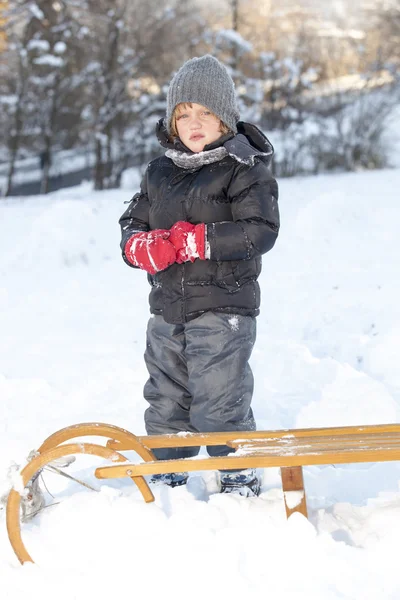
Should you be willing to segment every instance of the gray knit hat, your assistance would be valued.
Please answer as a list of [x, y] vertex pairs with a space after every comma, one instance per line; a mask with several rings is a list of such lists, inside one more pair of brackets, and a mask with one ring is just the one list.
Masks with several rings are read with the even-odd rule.
[[190, 102], [200, 104], [208, 108], [217, 116], [235, 133], [237, 132], [236, 124], [240, 117], [236, 101], [234, 83], [225, 66], [214, 57], [210, 55], [192, 58], [185, 63], [174, 76], [170, 84], [167, 96], [166, 128], [170, 133], [172, 115], [175, 108], [179, 103]]

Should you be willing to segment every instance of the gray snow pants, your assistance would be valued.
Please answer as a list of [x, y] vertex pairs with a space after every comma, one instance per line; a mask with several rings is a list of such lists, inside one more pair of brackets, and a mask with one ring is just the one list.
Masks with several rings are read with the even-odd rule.
[[[256, 430], [256, 425], [250, 405], [253, 392], [253, 375], [248, 363], [256, 337], [256, 319], [253, 317], [211, 312], [207, 312], [186, 324], [169, 324], [160, 316], [152, 316], [148, 322], [145, 361], [150, 377], [144, 388], [144, 396], [150, 405], [145, 412], [145, 426], [148, 434], [178, 433], [183, 431], [196, 432], [237, 431]], [[154, 453], [158, 460], [197, 456], [200, 447], [154, 449]], [[231, 448], [224, 446], [207, 446], [209, 456], [224, 456], [232, 452]]]

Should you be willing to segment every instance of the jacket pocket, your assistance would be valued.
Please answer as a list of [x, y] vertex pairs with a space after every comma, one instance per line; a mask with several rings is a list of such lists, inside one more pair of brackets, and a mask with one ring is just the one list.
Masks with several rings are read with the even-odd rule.
[[239, 292], [240, 286], [239, 282], [236, 278], [234, 272], [234, 268], [237, 263], [232, 261], [217, 261], [217, 267], [216, 278], [215, 282], [217, 286], [222, 288], [226, 290], [231, 293]]
[[217, 263], [217, 271], [216, 284], [232, 293], [234, 293], [241, 289], [242, 287], [251, 281], [256, 281], [261, 271], [261, 257], [254, 258], [256, 259], [235, 261], [222, 261]]

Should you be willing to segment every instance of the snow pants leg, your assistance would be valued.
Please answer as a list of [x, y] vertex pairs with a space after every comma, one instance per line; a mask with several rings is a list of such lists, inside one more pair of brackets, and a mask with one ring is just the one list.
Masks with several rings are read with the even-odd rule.
[[[250, 405], [253, 392], [253, 375], [248, 363], [256, 337], [256, 319], [252, 317], [208, 312], [187, 323], [176, 325], [167, 324], [160, 315], [149, 319], [145, 360], [150, 377], [144, 388], [144, 395], [150, 406], [144, 414], [147, 434], [177, 433], [182, 431], [201, 432], [255, 430], [256, 426]], [[157, 459], [183, 458], [196, 455], [199, 447], [154, 449]], [[233, 451], [226, 446], [211, 446], [207, 448], [209, 456], [224, 456]]]

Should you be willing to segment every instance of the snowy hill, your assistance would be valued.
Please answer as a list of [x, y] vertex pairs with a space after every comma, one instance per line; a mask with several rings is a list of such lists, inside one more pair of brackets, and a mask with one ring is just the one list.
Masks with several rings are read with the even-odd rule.
[[[156, 504], [146, 506], [134, 486], [123, 480], [101, 483], [90, 475], [99, 459], [79, 458], [70, 471], [101, 490], [97, 494], [47, 473], [45, 481], [57, 504], [23, 527], [23, 538], [37, 565], [20, 568], [7, 540], [4, 512], [0, 512], [0, 597], [5, 600], [21, 600], [30, 597], [51, 600], [127, 597], [131, 589], [144, 589], [150, 599], [274, 597], [314, 600], [398, 600], [400, 593], [396, 561], [400, 524], [400, 464], [334, 466], [305, 468], [305, 479], [311, 524], [297, 514], [286, 522], [277, 468], [264, 470], [262, 495], [254, 500], [216, 495], [214, 474], [193, 474], [185, 488], [155, 490]], [[386, 171], [289, 179], [280, 182], [282, 225], [280, 237], [273, 251], [265, 257], [262, 276], [262, 311], [258, 321], [258, 338], [251, 362], [255, 376], [254, 410], [259, 429], [400, 422], [400, 373], [397, 362], [400, 337], [400, 276], [399, 205], [400, 169]], [[77, 422], [98, 421], [119, 425], [137, 434], [144, 434], [142, 388], [147, 376], [143, 361], [148, 289], [145, 274], [129, 269], [120, 258], [118, 219], [139, 182], [134, 172], [122, 190], [94, 194], [87, 185], [46, 196], [3, 200], [0, 204], [0, 494], [7, 486], [7, 469], [13, 460], [19, 463], [53, 431]]]

